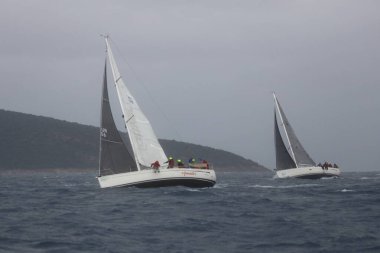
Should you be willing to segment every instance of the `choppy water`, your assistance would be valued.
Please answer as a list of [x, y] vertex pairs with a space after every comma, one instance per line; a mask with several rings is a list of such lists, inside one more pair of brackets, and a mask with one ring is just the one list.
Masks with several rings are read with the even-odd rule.
[[179, 187], [147, 189], [128, 188], [100, 189], [93, 173], [43, 173], [0, 174], [0, 252], [219, 252], [380, 252], [380, 172], [368, 173], [345, 173], [341, 179], [309, 180], [292, 179], [288, 180], [274, 180], [271, 174], [241, 173], [218, 173], [218, 183], [214, 188], [204, 189], [192, 189]]

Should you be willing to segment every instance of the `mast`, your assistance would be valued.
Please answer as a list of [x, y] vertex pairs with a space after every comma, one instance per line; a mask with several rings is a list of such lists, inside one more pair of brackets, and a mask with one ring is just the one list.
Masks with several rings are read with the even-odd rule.
[[[120, 89], [118, 83], [121, 79], [121, 75], [117, 68], [108, 40], [109, 36], [107, 35], [102, 37], [106, 38], [105, 39], [106, 45], [106, 52], [108, 56], [114, 80], [114, 81], [117, 91], [120, 104], [122, 100]], [[141, 169], [140, 164], [136, 153], [134, 149], [135, 145], [133, 139], [131, 138], [131, 134], [128, 134], [131, 144], [133, 151], [133, 153], [137, 167], [140, 172]], [[135, 115], [131, 115], [128, 120], [124, 118], [124, 122], [126, 127], [129, 133], [128, 121]], [[128, 115], [123, 105], [121, 103], [121, 109], [124, 116]]]
[[274, 91], [273, 93], [274, 100], [275, 102], [276, 108], [279, 114], [281, 122], [283, 126], [286, 137], [289, 144], [289, 146], [291, 153], [292, 157], [297, 168], [299, 167], [296, 160], [295, 155], [293, 151], [292, 145], [289, 138], [287, 130], [285, 126], [281, 112], [279, 108], [279, 105]]
[[[103, 110], [104, 90], [104, 86], [105, 84], [103, 81], [102, 88], [101, 105], [100, 112], [99, 137], [99, 166], [98, 170], [99, 170], [98, 174], [99, 178], [101, 175], [101, 171], [102, 155], [102, 140], [101, 142], [102, 136], [102, 131], [103, 113], [102, 114]], [[106, 71], [107, 57], [106, 55], [105, 60], [104, 75], [103, 79], [107, 78], [106, 77]]]

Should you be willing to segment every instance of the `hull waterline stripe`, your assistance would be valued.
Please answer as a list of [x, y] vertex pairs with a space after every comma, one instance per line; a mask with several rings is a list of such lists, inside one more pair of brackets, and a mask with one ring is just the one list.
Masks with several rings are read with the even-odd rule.
[[209, 183], [213, 185], [217, 182], [216, 181], [204, 179], [194, 178], [185, 177], [187, 178], [181, 177], [175, 177], [177, 178], [163, 179], [147, 180], [141, 181], [134, 183], [125, 184], [112, 186], [107, 188], [121, 187], [132, 186], [136, 186], [142, 184], [149, 183], [160, 182], [181, 181], [189, 181], [203, 183]]

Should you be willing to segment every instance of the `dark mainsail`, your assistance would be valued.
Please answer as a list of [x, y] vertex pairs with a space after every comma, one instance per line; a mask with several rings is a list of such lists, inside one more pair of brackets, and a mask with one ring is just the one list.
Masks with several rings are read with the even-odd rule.
[[100, 152], [99, 175], [100, 176], [122, 173], [133, 171], [137, 171], [137, 166], [133, 157], [129, 152], [117, 128], [113, 119], [112, 113], [109, 101], [107, 82], [106, 65], [105, 65], [102, 97], [101, 110], [100, 144]]
[[277, 100], [278, 107], [282, 118], [285, 129], [288, 135], [289, 141], [295, 157], [295, 162], [297, 165], [297, 167], [311, 166], [315, 166], [316, 164], [315, 163], [308, 154], [298, 139], [293, 129], [285, 115], [281, 106]]
[[281, 170], [293, 168], [296, 168], [296, 165], [289, 153], [283, 141], [279, 130], [279, 126], [277, 121], [276, 110], [274, 113], [274, 127], [275, 141], [276, 161], [276, 166], [277, 170]]

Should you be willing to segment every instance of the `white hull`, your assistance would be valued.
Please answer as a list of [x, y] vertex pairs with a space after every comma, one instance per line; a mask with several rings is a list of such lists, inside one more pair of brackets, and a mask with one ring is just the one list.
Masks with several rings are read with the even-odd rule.
[[177, 186], [178, 185], [192, 187], [210, 187], [214, 185], [216, 181], [216, 176], [214, 170], [206, 169], [178, 168], [161, 168], [157, 171], [151, 169], [105, 176], [97, 177], [101, 188], [116, 187], [127, 187], [129, 186], [144, 187]]
[[340, 169], [338, 168], [333, 168], [329, 167], [328, 169], [324, 169], [321, 167], [316, 167], [313, 166], [309, 167], [304, 167], [281, 170], [276, 171], [276, 174], [278, 178], [299, 178], [312, 179], [316, 179], [326, 177], [338, 177], [340, 174]]

